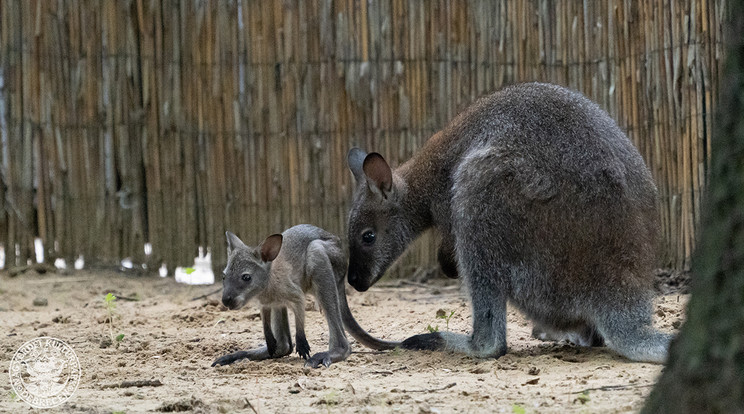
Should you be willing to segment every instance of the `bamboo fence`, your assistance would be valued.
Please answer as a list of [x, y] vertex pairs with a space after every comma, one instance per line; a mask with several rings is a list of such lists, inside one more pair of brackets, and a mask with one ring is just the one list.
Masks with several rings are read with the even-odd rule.
[[[42, 239], [48, 260], [84, 256], [87, 263], [113, 264], [128, 256], [137, 263], [189, 265], [200, 245], [211, 249], [215, 271], [226, 262], [224, 231], [230, 229], [251, 244], [297, 223], [313, 223], [343, 236], [353, 180], [344, 158], [353, 145], [383, 153], [394, 167], [408, 158], [435, 132], [477, 97], [510, 83], [533, 80], [552, 82], [580, 90], [607, 110], [633, 140], [651, 168], [660, 190], [663, 243], [659, 265], [686, 268], [694, 245], [710, 144], [712, 114], [721, 63], [721, 27], [725, 17], [724, 0], [584, 1], [434, 0], [246, 0], [218, 1], [136, 0], [0, 0], [0, 243], [6, 251], [5, 267], [24, 264], [33, 257], [34, 238]], [[415, 267], [427, 268], [435, 263], [435, 236], [425, 235], [393, 269], [406, 275]], [[143, 252], [145, 242], [152, 243], [152, 255]]]

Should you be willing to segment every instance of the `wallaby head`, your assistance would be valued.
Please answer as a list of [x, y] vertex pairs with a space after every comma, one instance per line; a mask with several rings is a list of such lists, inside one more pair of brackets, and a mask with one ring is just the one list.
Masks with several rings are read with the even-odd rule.
[[368, 154], [359, 148], [352, 148], [348, 155], [348, 165], [354, 176], [357, 184], [349, 215], [348, 235], [350, 254], [348, 272], [348, 281], [357, 291], [365, 291], [381, 277], [387, 269], [403, 252], [414, 236], [404, 215], [403, 202], [406, 190], [404, 182], [396, 176], [382, 156], [376, 152]]
[[249, 247], [230, 231], [226, 232], [228, 248], [228, 262], [223, 274], [223, 293], [222, 302], [228, 309], [238, 309], [245, 305], [248, 301], [265, 290], [269, 283], [271, 263], [278, 255], [282, 245], [283, 238], [281, 234], [275, 234], [268, 237], [257, 247]]

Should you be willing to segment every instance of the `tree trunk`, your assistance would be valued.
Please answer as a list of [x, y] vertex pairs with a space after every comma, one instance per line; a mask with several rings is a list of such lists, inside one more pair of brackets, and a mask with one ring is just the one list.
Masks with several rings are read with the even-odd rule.
[[733, 0], [728, 3], [728, 30], [725, 36], [727, 54], [723, 77], [719, 88], [720, 94], [715, 121], [706, 209], [703, 213], [703, 231], [695, 252], [692, 265], [694, 277], [686, 321], [671, 348], [668, 364], [647, 402], [644, 413], [744, 413], [744, 0]]

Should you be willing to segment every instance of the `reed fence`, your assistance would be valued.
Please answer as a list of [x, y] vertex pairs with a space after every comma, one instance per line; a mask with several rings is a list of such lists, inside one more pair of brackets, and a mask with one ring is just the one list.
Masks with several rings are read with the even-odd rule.
[[[200, 245], [211, 249], [215, 271], [225, 265], [224, 230], [231, 229], [252, 244], [295, 223], [312, 223], [343, 235], [353, 181], [344, 157], [352, 145], [379, 151], [395, 166], [409, 158], [438, 129], [477, 97], [510, 83], [533, 80], [552, 82], [580, 90], [607, 110], [638, 146], [660, 187], [663, 242], [659, 265], [686, 268], [694, 246], [710, 145], [712, 113], [721, 63], [721, 27], [725, 17], [724, 0], [585, 1], [435, 0], [246, 0], [218, 1], [136, 0], [0, 0], [0, 243], [5, 248], [5, 267], [24, 264], [33, 257], [34, 238], [42, 239], [47, 259], [84, 257], [87, 263], [113, 264], [128, 256], [136, 263], [189, 265]], [[435, 237], [427, 234], [392, 271], [400, 274], [435, 264]], [[152, 244], [152, 254], [145, 255], [143, 244]]]

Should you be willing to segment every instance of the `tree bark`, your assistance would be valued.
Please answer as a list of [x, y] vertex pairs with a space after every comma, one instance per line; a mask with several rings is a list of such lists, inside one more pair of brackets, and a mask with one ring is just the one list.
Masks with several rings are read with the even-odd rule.
[[706, 209], [703, 213], [703, 231], [693, 258], [692, 267], [694, 276], [687, 317], [678, 337], [672, 344], [667, 366], [646, 404], [643, 413], [744, 413], [744, 0], [728, 1], [728, 30], [724, 37], [727, 51], [724, 73], [719, 88], [720, 92], [712, 143], [711, 166], [707, 194]]

